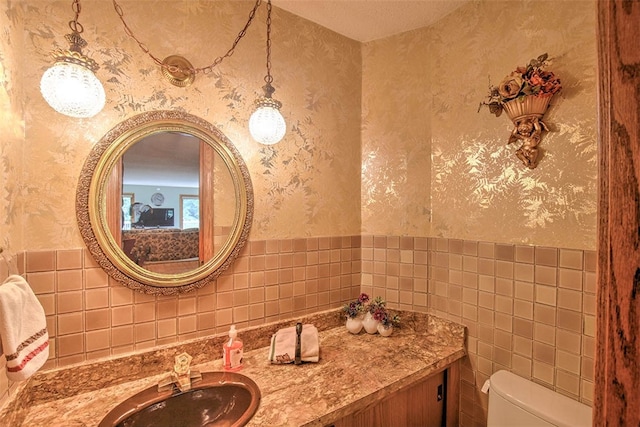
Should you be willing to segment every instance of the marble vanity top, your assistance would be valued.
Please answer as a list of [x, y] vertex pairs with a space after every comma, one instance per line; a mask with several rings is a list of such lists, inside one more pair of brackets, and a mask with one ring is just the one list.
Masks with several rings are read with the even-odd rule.
[[[389, 337], [365, 334], [353, 335], [346, 330], [339, 312], [334, 311], [299, 320], [314, 324], [319, 328], [320, 362], [300, 365], [271, 365], [268, 361], [268, 340], [279, 327], [290, 326], [296, 322], [286, 322], [238, 331], [245, 344], [244, 366], [240, 372], [254, 380], [260, 388], [262, 395], [259, 408], [248, 426], [324, 426], [382, 399], [403, 387], [425, 378], [464, 356], [464, 327], [437, 317], [418, 313], [402, 313], [402, 326]], [[194, 356], [192, 368], [203, 372], [222, 370], [222, 360], [209, 355], [220, 353], [224, 336], [162, 349], [146, 354], [66, 368], [35, 375], [16, 392], [0, 416], [0, 425], [95, 426], [115, 406], [128, 397], [159, 382], [170, 371], [174, 356], [185, 350]], [[255, 343], [252, 347], [248, 344], [252, 338]]]

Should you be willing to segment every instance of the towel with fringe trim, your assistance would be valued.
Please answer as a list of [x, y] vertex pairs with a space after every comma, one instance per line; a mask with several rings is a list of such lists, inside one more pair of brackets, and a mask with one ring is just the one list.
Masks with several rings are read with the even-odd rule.
[[24, 278], [18, 275], [10, 275], [0, 286], [0, 352], [5, 353], [7, 377], [12, 381], [22, 381], [27, 379], [37, 371], [48, 360], [49, 350], [49, 338], [46, 326], [46, 319], [44, 310], [39, 301]]

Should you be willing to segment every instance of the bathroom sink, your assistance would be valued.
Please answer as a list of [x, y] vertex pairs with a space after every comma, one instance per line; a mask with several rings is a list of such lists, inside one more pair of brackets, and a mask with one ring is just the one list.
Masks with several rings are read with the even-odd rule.
[[190, 391], [181, 392], [175, 387], [171, 390], [158, 392], [157, 384], [129, 398], [110, 411], [100, 423], [98, 427], [138, 427], [142, 426], [169, 427], [244, 426], [252, 417], [258, 408], [261, 396], [259, 388], [253, 380], [241, 374], [233, 372], [207, 372], [202, 374], [202, 381], [194, 382]]

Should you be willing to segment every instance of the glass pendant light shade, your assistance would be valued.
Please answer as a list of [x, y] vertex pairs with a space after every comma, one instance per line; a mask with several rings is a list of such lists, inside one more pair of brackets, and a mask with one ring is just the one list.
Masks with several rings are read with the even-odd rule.
[[80, 64], [62, 61], [58, 61], [44, 73], [40, 83], [40, 90], [47, 103], [56, 111], [71, 117], [80, 118], [86, 118], [91, 117], [101, 111], [105, 104], [105, 92], [103, 86], [92, 70]]
[[284, 136], [286, 132], [286, 124], [284, 119], [279, 110], [281, 103], [269, 97], [263, 97], [256, 101], [257, 107], [251, 116], [249, 122], [249, 129], [252, 136], [256, 141], [262, 144], [269, 145], [278, 143]]
[[275, 91], [272, 85], [273, 79], [271, 72], [271, 11], [272, 9], [271, 0], [267, 0], [267, 32], [266, 55], [267, 74], [264, 79], [266, 84], [263, 88], [264, 92], [264, 96], [259, 97], [255, 102], [256, 108], [249, 120], [249, 129], [252, 136], [257, 142], [267, 145], [272, 145], [278, 143], [284, 136], [286, 132], [286, 123], [280, 111], [282, 103], [272, 98], [272, 96]]

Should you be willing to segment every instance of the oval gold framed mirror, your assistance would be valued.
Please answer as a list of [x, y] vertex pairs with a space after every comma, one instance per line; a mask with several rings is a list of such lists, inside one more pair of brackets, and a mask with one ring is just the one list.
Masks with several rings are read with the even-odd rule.
[[150, 294], [168, 295], [186, 292], [202, 287], [216, 278], [232, 264], [247, 241], [253, 215], [253, 191], [248, 169], [236, 148], [215, 126], [196, 116], [177, 111], [153, 111], [137, 115], [118, 124], [99, 141], [87, 157], [79, 179], [76, 200], [76, 215], [81, 234], [90, 253], [107, 274], [131, 289]]

